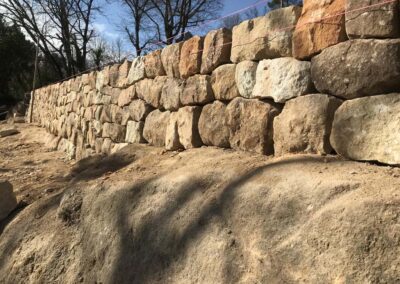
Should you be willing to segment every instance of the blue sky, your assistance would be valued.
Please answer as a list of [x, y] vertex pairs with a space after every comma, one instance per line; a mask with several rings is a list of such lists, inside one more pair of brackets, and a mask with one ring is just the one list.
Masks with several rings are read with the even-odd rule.
[[[115, 2], [111, 3], [112, 4], [107, 3], [107, 5], [104, 0], [103, 11], [104, 15], [98, 16], [95, 22], [94, 26], [98, 33], [108, 41], [114, 41], [119, 37], [124, 39], [123, 33], [119, 30], [118, 26], [123, 18], [126, 17], [126, 13], [121, 5]], [[224, 8], [221, 14], [223, 16], [231, 13], [259, 2], [259, 0], [223, 0], [224, 4]], [[127, 51], [133, 51], [128, 43], [125, 48], [131, 49]], [[262, 3], [256, 7], [262, 7], [266, 4]], [[196, 31], [193, 32], [196, 33]]]

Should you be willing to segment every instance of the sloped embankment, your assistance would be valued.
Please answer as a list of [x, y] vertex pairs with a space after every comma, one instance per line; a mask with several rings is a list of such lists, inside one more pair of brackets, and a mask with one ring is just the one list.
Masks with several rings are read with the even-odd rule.
[[120, 152], [105, 158], [92, 157], [78, 162], [69, 174], [70, 180], [62, 190], [41, 198], [25, 208], [7, 221], [0, 235], [0, 283], [41, 283], [45, 282], [74, 283], [292, 283], [346, 283], [394, 283], [400, 280], [400, 189], [399, 169], [346, 161], [334, 157], [296, 156], [273, 159], [259, 155], [212, 148], [202, 148], [181, 152], [164, 153], [162, 149], [140, 145], [129, 145]]

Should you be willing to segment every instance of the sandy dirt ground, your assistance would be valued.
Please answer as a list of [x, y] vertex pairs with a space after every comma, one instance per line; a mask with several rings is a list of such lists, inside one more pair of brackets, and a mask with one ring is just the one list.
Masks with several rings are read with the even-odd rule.
[[8, 179], [13, 185], [21, 206], [0, 224], [0, 283], [400, 283], [400, 168], [344, 160], [340, 157], [303, 155], [275, 158], [235, 151], [207, 147], [181, 152], [167, 152], [159, 148], [142, 145], [130, 145], [110, 157], [96, 156], [78, 162], [66, 160], [63, 153], [48, 151], [45, 146], [46, 132], [41, 128], [19, 124], [20, 134], [0, 139], [0, 179]]

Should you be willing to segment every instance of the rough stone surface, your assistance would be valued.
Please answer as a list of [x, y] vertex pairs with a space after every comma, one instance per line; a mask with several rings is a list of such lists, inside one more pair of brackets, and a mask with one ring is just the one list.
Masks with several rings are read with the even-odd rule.
[[212, 101], [214, 98], [210, 81], [210, 76], [206, 75], [196, 75], [187, 79], [183, 92], [180, 98], [182, 105], [188, 105], [205, 104]]
[[200, 116], [202, 107], [190, 106], [186, 106], [188, 107], [183, 107], [178, 110], [178, 131], [180, 144], [186, 149], [189, 149], [199, 147], [203, 144], [202, 143], [198, 130], [198, 123]]
[[289, 7], [275, 10], [270, 12], [265, 16], [245, 21], [233, 28], [232, 39], [231, 61], [235, 63], [246, 60], [260, 60], [288, 56], [292, 56], [292, 35], [294, 28], [287, 28], [290, 27], [294, 27], [296, 24], [301, 12], [301, 7], [291, 6]]
[[101, 153], [108, 154], [112, 153], [111, 152], [111, 151], [113, 144], [111, 139], [110, 138], [106, 138], [102, 140], [101, 151]]
[[193, 75], [200, 73], [201, 67], [202, 55], [203, 43], [204, 39], [198, 36], [194, 36], [188, 40], [183, 43], [181, 51], [179, 66], [179, 71], [182, 78], [187, 78]]
[[138, 57], [136, 57], [132, 62], [131, 66], [127, 79], [127, 83], [130, 85], [135, 83], [145, 78], [146, 77], [145, 68], [144, 57], [140, 56]]
[[155, 108], [160, 108], [160, 99], [163, 87], [168, 77], [164, 76], [159, 76], [161, 77], [157, 77], [153, 80], [149, 79], [145, 79], [141, 81], [136, 84], [136, 88], [137, 94], [140, 99], [142, 99]]
[[230, 133], [230, 144], [233, 149], [248, 151], [263, 154], [273, 154], [273, 119], [279, 113], [278, 109], [270, 104], [261, 101], [241, 98], [235, 98], [227, 107], [226, 111], [227, 117], [227, 123]]
[[229, 129], [226, 122], [226, 106], [223, 102], [216, 101], [211, 104], [205, 105], [203, 108], [199, 121], [199, 132], [201, 139], [205, 145], [226, 148], [230, 147], [229, 140]]
[[361, 98], [345, 101], [337, 111], [336, 111], [330, 140], [333, 147], [338, 154], [351, 159], [365, 161], [377, 161], [383, 163], [394, 165], [400, 165], [400, 93], [393, 93], [391, 94]]
[[245, 98], [251, 98], [255, 84], [256, 84], [256, 74], [258, 63], [251, 61], [242, 61], [236, 65], [235, 79], [238, 90], [241, 96]]
[[57, 150], [66, 153], [67, 159], [74, 159], [76, 154], [76, 146], [70, 141], [64, 138], [62, 138], [58, 144]]
[[171, 113], [168, 124], [166, 130], [166, 142], [165, 146], [166, 150], [171, 151], [175, 151], [183, 148], [179, 140], [178, 125], [178, 119], [179, 115], [178, 112], [171, 112]]
[[400, 39], [378, 40], [363, 40], [361, 39], [348, 41], [325, 49], [322, 53], [312, 59], [311, 72], [315, 86], [319, 92], [333, 95], [348, 99], [365, 96], [387, 93], [396, 91], [400, 91], [400, 62], [399, 58], [400, 50]]
[[221, 66], [214, 70], [211, 76], [211, 84], [215, 99], [224, 101], [231, 100], [236, 97], [240, 96], [240, 94], [235, 81], [236, 64], [226, 64]]
[[209, 74], [220, 65], [225, 64], [230, 62], [231, 47], [232, 37], [232, 31], [225, 28], [221, 28], [221, 29], [210, 31], [206, 36], [204, 40], [204, 45], [202, 57], [201, 74]]
[[105, 138], [109, 138], [114, 142], [120, 143], [124, 142], [125, 138], [126, 131], [124, 126], [114, 123], [105, 123], [103, 124], [102, 137]]
[[130, 144], [128, 143], [116, 143], [111, 146], [111, 150], [110, 153], [111, 155], [116, 153], [123, 149], [124, 148]]
[[[315, 0], [305, 0], [301, 16], [297, 24], [293, 37], [293, 55], [295, 58], [302, 59], [309, 58], [327, 47], [334, 45], [347, 39], [345, 28], [345, 17], [343, 13], [345, 9], [345, 0], [331, 0], [327, 1]], [[331, 17], [336, 14], [338, 16]]]
[[335, 111], [341, 105], [342, 101], [336, 98], [322, 94], [311, 94], [289, 100], [285, 105], [281, 113], [274, 120], [274, 143], [275, 155], [280, 156], [289, 153], [331, 154], [332, 150], [329, 140], [333, 120]]
[[178, 43], [167, 46], [162, 50], [161, 55], [161, 59], [167, 76], [171, 78], [180, 78], [179, 66], [181, 50], [182, 49], [183, 41]]
[[180, 101], [180, 97], [181, 97], [184, 89], [185, 83], [183, 80], [174, 78], [168, 78], [163, 87], [160, 100], [160, 104], [164, 109], [169, 110], [178, 110], [181, 105]]
[[118, 87], [122, 88], [127, 86], [128, 82], [127, 78], [131, 67], [131, 62], [127, 60], [125, 60], [121, 65], [119, 68], [118, 72], [119, 72], [118, 76], [118, 80], [117, 87]]
[[129, 110], [130, 116], [133, 120], [138, 121], [144, 121], [147, 115], [151, 112], [153, 108], [148, 104], [144, 101], [140, 99], [130, 102], [132, 103], [129, 106]]
[[0, 130], [0, 138], [9, 136], [14, 135], [19, 133], [19, 131], [18, 130], [14, 128], [9, 128], [11, 129], [6, 129]]
[[102, 70], [97, 73], [96, 80], [96, 88], [99, 92], [105, 85], [106, 87], [109, 83], [110, 78], [109, 77], [110, 66], [107, 66], [102, 69], [104, 70]]
[[145, 71], [147, 78], [154, 78], [158, 76], [162, 76], [166, 75], [161, 58], [161, 50], [157, 50], [150, 53], [144, 57], [145, 67]]
[[169, 111], [162, 112], [159, 110], [154, 110], [146, 117], [143, 133], [143, 135], [147, 142], [152, 145], [161, 147], [165, 146], [166, 130], [169, 121], [170, 113]]
[[117, 87], [119, 75], [119, 72], [120, 64], [115, 64], [111, 66], [110, 65], [109, 74], [109, 85], [113, 87]]
[[128, 88], [121, 91], [118, 97], [118, 106], [122, 107], [130, 104], [132, 100], [136, 98], [136, 90], [134, 85], [133, 85]]
[[[392, 2], [377, 0], [346, 0], [346, 31], [349, 38], [395, 38], [400, 36], [400, 9], [398, 1]], [[365, 8], [370, 5], [374, 5], [373, 7]]]
[[7, 181], [4, 180], [0, 180], [0, 222], [6, 218], [17, 206], [17, 200], [15, 195], [13, 191], [13, 187], [11, 183]]
[[135, 121], [128, 121], [127, 126], [126, 133], [125, 142], [130, 143], [144, 143], [145, 141], [143, 137], [143, 132], [144, 122], [140, 121], [139, 122]]
[[275, 102], [282, 103], [292, 98], [307, 94], [311, 89], [312, 83], [310, 73], [310, 62], [303, 61], [299, 61], [293, 58], [286, 57], [284, 58], [280, 58], [269, 60], [264, 60], [259, 63], [256, 75], [256, 83], [254, 87], [252, 97], [257, 98], [272, 98]]

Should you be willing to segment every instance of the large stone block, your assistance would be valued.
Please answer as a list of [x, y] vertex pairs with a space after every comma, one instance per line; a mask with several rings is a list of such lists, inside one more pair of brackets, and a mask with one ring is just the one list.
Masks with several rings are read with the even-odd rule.
[[117, 87], [118, 83], [119, 76], [119, 72], [120, 64], [113, 64], [115, 65], [111, 65], [109, 71], [109, 85], [113, 87]]
[[76, 152], [76, 146], [70, 141], [66, 139], [63, 138], [59, 141], [58, 145], [57, 150], [62, 152], [66, 153], [67, 158], [72, 160], [73, 159], [75, 158]]
[[190, 105], [205, 104], [214, 100], [214, 97], [210, 81], [210, 76], [206, 75], [196, 75], [187, 79], [184, 89], [180, 99], [182, 105]]
[[112, 146], [113, 148], [113, 143], [111, 139], [110, 138], [106, 138], [102, 140], [101, 151], [101, 153], [108, 154], [112, 153], [111, 152]]
[[226, 148], [230, 147], [229, 140], [229, 129], [227, 125], [226, 116], [226, 106], [223, 102], [216, 101], [211, 104], [205, 105], [201, 113], [199, 121], [199, 132], [201, 139], [205, 145]]
[[17, 206], [17, 200], [15, 195], [13, 191], [13, 187], [11, 183], [7, 181], [4, 180], [0, 180], [0, 222], [6, 218]]
[[144, 101], [140, 99], [132, 101], [132, 102], [129, 106], [129, 110], [130, 116], [133, 120], [138, 121], [144, 121], [147, 115], [151, 112], [153, 108], [148, 104]]
[[111, 122], [113, 121], [112, 118], [111, 105], [104, 105], [101, 109], [101, 113], [99, 119], [101, 123]]
[[144, 57], [145, 67], [145, 71], [147, 78], [154, 78], [158, 76], [162, 76], [166, 75], [161, 58], [161, 50], [157, 50], [150, 53]]
[[242, 61], [236, 65], [236, 69], [235, 80], [239, 92], [242, 97], [247, 98], [251, 98], [252, 96], [253, 90], [256, 83], [256, 74], [258, 63], [251, 61]]
[[175, 44], [169, 45], [164, 48], [163, 49], [161, 53], [161, 59], [167, 76], [171, 78], [180, 78], [179, 66], [180, 60], [181, 50], [183, 43], [184, 42], [180, 42]]
[[102, 133], [102, 137], [105, 138], [109, 138], [114, 142], [120, 143], [124, 142], [125, 138], [126, 130], [124, 126], [114, 123], [104, 123], [103, 126]]
[[162, 107], [167, 110], [178, 110], [181, 105], [180, 101], [180, 97], [182, 96], [185, 84], [184, 80], [173, 78], [168, 78], [163, 87], [161, 95], [160, 102], [161, 107]]
[[293, 57], [300, 59], [304, 59], [309, 58], [326, 48], [346, 40], [347, 38], [345, 30], [345, 16], [343, 12], [345, 9], [345, 0], [331, 0], [327, 1], [315, 0], [304, 0], [304, 4], [301, 16], [297, 24], [293, 37]]
[[202, 55], [203, 43], [204, 39], [198, 36], [194, 36], [188, 40], [183, 43], [181, 51], [179, 66], [179, 71], [182, 78], [187, 78], [193, 75], [200, 73], [201, 67]]
[[136, 57], [132, 62], [131, 66], [127, 79], [127, 83], [130, 85], [135, 83], [145, 78], [146, 78], [145, 68], [144, 57], [140, 56], [138, 57]]
[[117, 87], [122, 88], [126, 87], [128, 84], [128, 77], [131, 66], [131, 62], [127, 60], [125, 60], [120, 66], [118, 72], [118, 80]]
[[232, 37], [232, 31], [225, 28], [221, 28], [221, 29], [210, 31], [206, 36], [204, 40], [204, 46], [202, 55], [201, 74], [209, 74], [220, 65], [225, 64], [230, 62], [231, 47]]
[[181, 144], [179, 140], [178, 125], [178, 119], [179, 115], [178, 112], [171, 112], [166, 130], [166, 141], [165, 146], [166, 150], [170, 151], [174, 151], [185, 148], [181, 145]]
[[180, 144], [186, 149], [189, 149], [199, 147], [203, 144], [200, 137], [198, 130], [198, 122], [200, 117], [201, 111], [201, 107], [193, 106], [189, 106], [178, 109], [178, 131]]
[[391, 94], [361, 98], [345, 101], [337, 111], [336, 111], [330, 140], [333, 147], [338, 154], [351, 159], [365, 161], [377, 161], [383, 163], [395, 165], [400, 165], [400, 93], [393, 93]]
[[312, 59], [311, 69], [311, 73], [315, 86], [319, 92], [333, 95], [348, 99], [391, 92], [396, 91], [400, 91], [400, 61], [399, 57], [400, 51], [400, 39], [391, 39], [389, 40], [353, 40], [341, 43], [326, 49], [320, 54]]
[[143, 121], [136, 122], [138, 121], [128, 121], [127, 126], [126, 133], [125, 142], [130, 143], [144, 143], [145, 141], [143, 137], [143, 133], [144, 123]]
[[283, 155], [287, 153], [300, 153], [323, 154], [329, 154], [333, 151], [329, 141], [335, 110], [341, 105], [342, 101], [336, 98], [322, 94], [311, 94], [289, 100], [285, 105], [280, 115], [277, 116], [274, 121], [274, 143], [275, 155]]
[[145, 79], [141, 81], [136, 84], [136, 88], [137, 96], [141, 99], [142, 99], [155, 108], [160, 108], [160, 99], [163, 87], [168, 77], [164, 76], [159, 76], [161, 77], [157, 77], [153, 80], [149, 79]]
[[289, 56], [292, 56], [292, 34], [301, 12], [301, 7], [291, 6], [289, 7], [275, 10], [270, 12], [265, 16], [245, 21], [233, 28], [232, 39], [231, 61], [235, 63], [246, 60], [258, 60]]
[[235, 80], [236, 64], [226, 64], [221, 66], [214, 70], [211, 76], [211, 84], [215, 99], [225, 101], [231, 100], [236, 97], [240, 96]]
[[306, 94], [311, 90], [312, 86], [310, 71], [310, 62], [303, 61], [299, 61], [293, 58], [286, 57], [284, 58], [280, 58], [269, 60], [264, 60], [259, 63], [256, 75], [256, 83], [254, 87], [252, 97], [257, 98], [271, 98], [276, 102], [283, 103], [289, 99]]
[[399, 1], [390, 1], [392, 2], [377, 0], [346, 0], [346, 31], [349, 38], [395, 38], [400, 36], [400, 12]]
[[161, 147], [165, 146], [166, 133], [166, 129], [169, 121], [170, 113], [169, 111], [162, 112], [159, 110], [153, 110], [146, 118], [145, 123], [143, 131], [143, 135], [147, 142], [152, 145]]
[[99, 92], [105, 85], [106, 87], [109, 83], [110, 78], [109, 77], [110, 66], [105, 66], [102, 71], [97, 72], [96, 81], [96, 88]]
[[130, 104], [132, 101], [133, 100], [137, 98], [136, 94], [136, 90], [135, 85], [133, 85], [128, 88], [122, 90], [119, 95], [118, 98], [118, 103], [117, 101], [118, 106], [122, 107]]
[[263, 154], [273, 154], [273, 120], [276, 115], [278, 115], [279, 111], [274, 105], [257, 100], [239, 98], [235, 98], [227, 107], [226, 111], [227, 117], [227, 122], [230, 132], [230, 144], [233, 149], [248, 151]]

